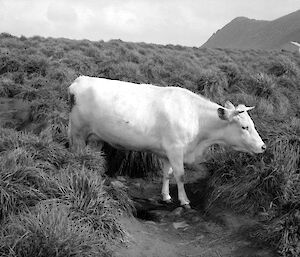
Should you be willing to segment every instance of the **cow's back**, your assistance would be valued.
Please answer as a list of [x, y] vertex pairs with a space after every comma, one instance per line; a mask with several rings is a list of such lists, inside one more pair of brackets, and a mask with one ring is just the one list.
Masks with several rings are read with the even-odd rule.
[[77, 79], [74, 82], [69, 88], [70, 94], [75, 96], [75, 107], [78, 113], [86, 119], [89, 123], [96, 122], [97, 119], [105, 119], [106, 123], [112, 122], [119, 123], [129, 123], [133, 126], [142, 125], [146, 119], [147, 120], [146, 124], [150, 124], [156, 112], [157, 102], [160, 94], [159, 87], [148, 85], [142, 85], [114, 80], [86, 77], [82, 76]]

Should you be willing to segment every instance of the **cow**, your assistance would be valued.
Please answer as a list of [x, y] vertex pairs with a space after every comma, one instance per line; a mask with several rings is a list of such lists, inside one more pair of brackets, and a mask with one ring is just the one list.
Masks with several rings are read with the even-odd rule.
[[298, 47], [298, 50], [300, 54], [300, 43], [292, 41], [289, 43], [291, 43]]
[[242, 105], [235, 106], [227, 100], [224, 107], [186, 89], [178, 87], [161, 87], [148, 84], [140, 84], [94, 77], [80, 76], [69, 86], [69, 95], [71, 102], [71, 109], [69, 119], [69, 132], [70, 143], [75, 151], [85, 146], [90, 136], [96, 137], [100, 142], [106, 142], [116, 148], [139, 151], [149, 151], [161, 158], [163, 165], [162, 199], [166, 202], [171, 202], [169, 191], [169, 180], [172, 172], [176, 180], [180, 205], [188, 207], [190, 202], [184, 188], [184, 164], [191, 164], [200, 161], [206, 148], [214, 144], [218, 144], [231, 146], [235, 150], [252, 153], [261, 153], [266, 150], [266, 146], [256, 130], [254, 124], [247, 111], [255, 108]]

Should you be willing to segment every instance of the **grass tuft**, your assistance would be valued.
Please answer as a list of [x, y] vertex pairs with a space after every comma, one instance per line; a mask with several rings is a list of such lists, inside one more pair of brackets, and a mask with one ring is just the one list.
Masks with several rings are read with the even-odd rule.
[[11, 215], [8, 219], [5, 225], [1, 230], [0, 252], [1, 256], [13, 257], [18, 256], [28, 257], [35, 256], [47, 257], [48, 256], [62, 257], [81, 256], [111, 256], [103, 239], [102, 240], [90, 224], [71, 218], [68, 206], [62, 204], [52, 203], [40, 203], [36, 208], [24, 212], [20, 215]]
[[53, 178], [46, 173], [45, 172], [34, 159], [34, 157], [24, 149], [20, 148], [16, 148], [15, 150], [11, 150], [0, 156], [0, 220], [2, 219], [11, 213], [17, 213], [24, 209], [34, 205], [41, 201], [61, 194], [60, 187]]
[[263, 215], [264, 219], [262, 226], [258, 228], [254, 236], [259, 236], [262, 242], [267, 242], [277, 248], [283, 256], [298, 256], [299, 252], [300, 231], [298, 226], [300, 209], [300, 194], [299, 190], [300, 186], [300, 139], [297, 134], [289, 133], [283, 134], [273, 133], [268, 135], [270, 144], [267, 151], [264, 155], [255, 157], [244, 154], [233, 152], [219, 151], [214, 153], [214, 158], [208, 162], [208, 166], [213, 174], [209, 182], [210, 189], [211, 193], [208, 202], [208, 210], [213, 204], [222, 203], [233, 209], [237, 212], [255, 215]]
[[[122, 213], [122, 209], [118, 207], [121, 205], [113, 199], [107, 191], [102, 178], [99, 174], [82, 168], [81, 170], [67, 170], [62, 173], [59, 179], [64, 186], [65, 193], [63, 197], [63, 200], [68, 202], [71, 210], [72, 210], [72, 217], [86, 223], [91, 225], [100, 235], [110, 241], [117, 238], [124, 236], [123, 230], [117, 221], [117, 217]], [[127, 209], [124, 206], [123, 209]]]

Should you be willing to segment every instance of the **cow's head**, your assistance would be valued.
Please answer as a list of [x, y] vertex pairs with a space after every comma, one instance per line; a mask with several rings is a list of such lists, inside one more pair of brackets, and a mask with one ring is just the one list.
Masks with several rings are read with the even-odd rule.
[[244, 105], [239, 105], [236, 107], [229, 101], [225, 103], [225, 108], [218, 108], [218, 114], [221, 119], [229, 122], [224, 129], [224, 141], [228, 144], [232, 146], [235, 150], [253, 153], [261, 153], [266, 150], [266, 146], [259, 135], [255, 128], [254, 124], [251, 118], [247, 112], [255, 107], [247, 107]]

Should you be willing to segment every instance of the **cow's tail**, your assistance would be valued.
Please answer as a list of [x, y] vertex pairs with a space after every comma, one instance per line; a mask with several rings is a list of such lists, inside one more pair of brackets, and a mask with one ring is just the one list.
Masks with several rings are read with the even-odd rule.
[[67, 129], [69, 144], [69, 148], [72, 148], [74, 142], [73, 141], [72, 124], [72, 114], [73, 108], [75, 104], [75, 97], [74, 93], [70, 91], [70, 88], [68, 88], [68, 98], [69, 110], [69, 114], [68, 131]]

